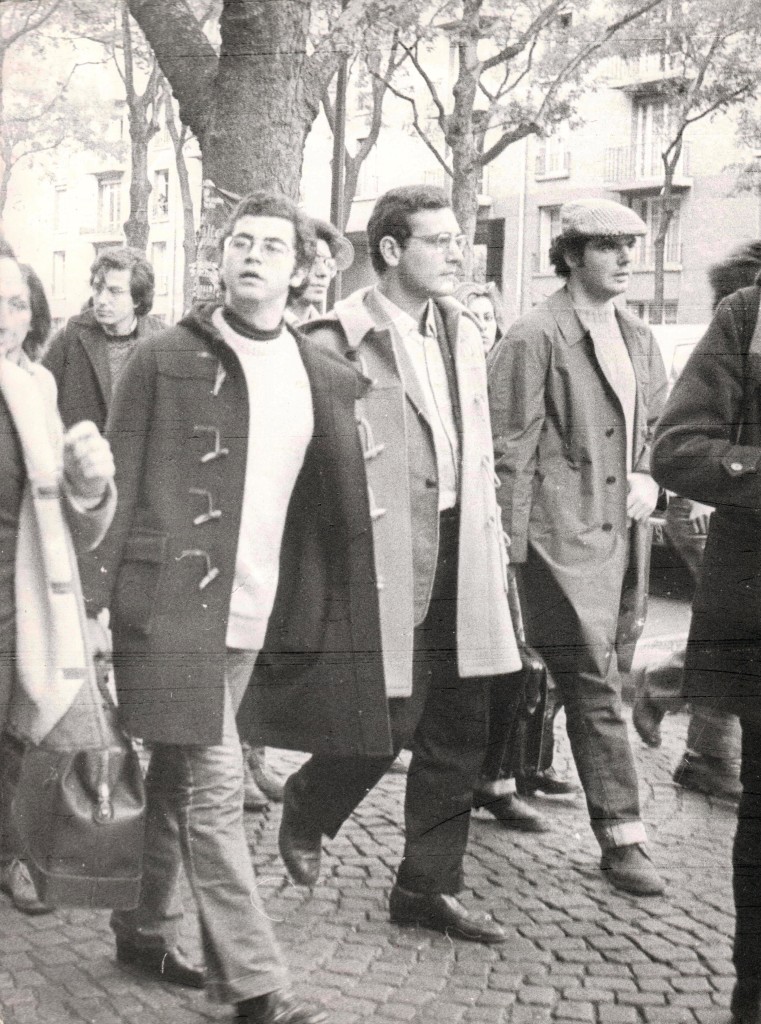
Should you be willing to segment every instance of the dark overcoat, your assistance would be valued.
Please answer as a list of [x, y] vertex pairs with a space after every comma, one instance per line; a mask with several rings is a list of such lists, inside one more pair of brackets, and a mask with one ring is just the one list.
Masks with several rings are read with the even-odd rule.
[[[131, 732], [152, 742], [213, 745], [221, 742], [227, 624], [241, 516], [248, 441], [248, 393], [239, 360], [210, 322], [207, 307], [136, 349], [115, 391], [107, 433], [114, 452], [120, 499], [113, 526], [102, 546], [98, 604], [111, 606], [116, 681], [125, 722]], [[387, 754], [390, 750], [388, 711], [380, 656], [378, 610], [364, 464], [353, 409], [364, 388], [359, 376], [347, 361], [309, 345], [294, 331], [311, 387], [315, 429], [289, 505], [281, 556], [280, 583], [256, 679], [241, 709], [240, 727], [248, 736], [255, 721], [259, 739], [273, 745], [343, 754]]]
[[[66, 429], [83, 420], [93, 421], [100, 431], [104, 431], [113, 389], [106, 345], [109, 339], [89, 309], [71, 318], [53, 338], [42, 362], [53, 375], [57, 383], [59, 412]], [[148, 315], [137, 318], [137, 334], [139, 343], [164, 330], [166, 326], [156, 317]]]
[[758, 319], [761, 290], [756, 286], [739, 290], [723, 301], [676, 383], [656, 432], [652, 464], [654, 477], [671, 491], [714, 506], [694, 604], [685, 667], [686, 694], [691, 700], [732, 711], [761, 723], [761, 332], [754, 333]]
[[[567, 289], [563, 288], [518, 320], [491, 352], [487, 361], [496, 471], [501, 484], [497, 492], [505, 531], [511, 539], [510, 561], [523, 564], [522, 587], [528, 640], [539, 645], [556, 644], [561, 616], [564, 624], [564, 639], [574, 657], [588, 656], [588, 670], [605, 675], [613, 651], [629, 549], [629, 526], [626, 510], [628, 492], [625, 421], [621, 402], [596, 353], [594, 341], [576, 314]], [[660, 351], [648, 326], [626, 312], [617, 310], [618, 323], [633, 366], [637, 387], [632, 470], [648, 474], [652, 433], [666, 398], [666, 376]]]

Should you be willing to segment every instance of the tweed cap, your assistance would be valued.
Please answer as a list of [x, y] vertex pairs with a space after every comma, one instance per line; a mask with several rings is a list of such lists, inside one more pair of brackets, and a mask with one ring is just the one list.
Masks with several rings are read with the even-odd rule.
[[564, 204], [560, 211], [561, 235], [581, 237], [601, 236], [616, 237], [645, 235], [647, 231], [646, 225], [634, 210], [615, 201], [604, 199], [581, 199]]
[[317, 218], [311, 218], [316, 236], [327, 243], [336, 262], [337, 270], [343, 272], [352, 265], [354, 257], [354, 249], [352, 243], [330, 222]]

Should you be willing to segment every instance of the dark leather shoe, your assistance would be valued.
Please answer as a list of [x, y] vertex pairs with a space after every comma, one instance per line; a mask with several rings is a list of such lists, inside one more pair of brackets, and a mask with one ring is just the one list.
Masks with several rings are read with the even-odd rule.
[[123, 941], [117, 941], [116, 960], [120, 964], [167, 983], [197, 989], [204, 988], [206, 980], [205, 970], [190, 963], [177, 948], [172, 949], [144, 947], [139, 947]]
[[706, 795], [737, 802], [742, 794], [742, 786], [739, 776], [739, 766], [734, 766], [723, 761], [686, 751], [674, 772], [673, 779], [675, 783], [686, 789]]
[[15, 908], [21, 912], [31, 916], [51, 913], [55, 909], [50, 905], [45, 903], [38, 897], [35, 885], [29, 873], [27, 865], [19, 859], [13, 859], [0, 870], [0, 891], [10, 896]]
[[327, 1012], [320, 1008], [300, 1004], [288, 993], [278, 990], [262, 996], [252, 998], [238, 1003], [235, 1020], [244, 1024], [320, 1024], [327, 1019]]
[[761, 1024], [761, 989], [757, 980], [753, 979], [748, 981], [738, 980], [733, 991], [730, 1006], [733, 1024]]
[[641, 844], [632, 844], [624, 846], [611, 848], [603, 852], [600, 864], [600, 868], [606, 875], [610, 883], [616, 888], [634, 895], [661, 895], [665, 888], [664, 882], [658, 874], [645, 847]]
[[661, 724], [663, 717], [659, 709], [642, 693], [638, 693], [633, 708], [632, 719], [635, 729], [644, 743], [650, 747], [657, 748], [661, 746], [662, 739], [661, 732]]
[[322, 843], [322, 833], [302, 820], [292, 794], [291, 780], [288, 779], [284, 788], [283, 808], [278, 840], [280, 854], [291, 878], [296, 884], [310, 886], [315, 885], [319, 878]]
[[551, 826], [540, 814], [523, 801], [513, 794], [497, 796], [487, 793], [474, 793], [473, 802], [473, 808], [483, 808], [493, 815], [505, 828], [525, 832], [542, 833], [551, 831]]
[[397, 885], [391, 891], [389, 904], [391, 921], [399, 925], [416, 924], [450, 935], [472, 941], [489, 944], [505, 942], [508, 934], [487, 915], [470, 913], [454, 896], [446, 894], [421, 894], [412, 892]]
[[516, 790], [520, 796], [529, 797], [536, 793], [540, 793], [546, 796], [563, 796], [576, 794], [579, 788], [575, 782], [560, 777], [551, 765], [548, 769], [530, 773], [520, 776], [516, 776]]

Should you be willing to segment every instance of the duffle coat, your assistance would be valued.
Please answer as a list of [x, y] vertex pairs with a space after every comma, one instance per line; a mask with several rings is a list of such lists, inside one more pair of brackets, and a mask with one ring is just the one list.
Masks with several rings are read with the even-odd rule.
[[[210, 322], [212, 306], [197, 311], [136, 349], [115, 391], [108, 428], [121, 496], [113, 526], [99, 550], [102, 563], [94, 606], [110, 605], [114, 644], [114, 667], [121, 708], [128, 730], [150, 742], [212, 745], [221, 742], [227, 624], [241, 516], [248, 433], [248, 394], [240, 362]], [[389, 753], [390, 731], [379, 639], [379, 617], [367, 489], [354, 409], [364, 386], [352, 365], [309, 344], [294, 331], [311, 387], [315, 429], [289, 505], [281, 553], [280, 582], [255, 680], [241, 708], [239, 721], [244, 734], [273, 745], [338, 754]]]
[[737, 291], [720, 304], [707, 331], [695, 349], [673, 389], [656, 432], [653, 453], [653, 475], [664, 486], [683, 496], [714, 506], [694, 603], [685, 668], [686, 695], [689, 699], [739, 714], [761, 725], [761, 329], [757, 329], [761, 291], [758, 285]]
[[[568, 290], [564, 287], [518, 320], [491, 352], [488, 362], [490, 407], [493, 427], [496, 471], [501, 484], [497, 493], [504, 527], [511, 540], [511, 561], [525, 564], [521, 584], [526, 595], [541, 585], [542, 595], [526, 604], [543, 609], [526, 628], [529, 642], [553, 643], [552, 607], [559, 601], [570, 607], [578, 631], [574, 643], [592, 659], [591, 671], [606, 675], [615, 643], [629, 543], [626, 425], [622, 405], [595, 352], [595, 343], [574, 310]], [[652, 434], [666, 397], [666, 376], [660, 353], [650, 328], [627, 312], [617, 309], [618, 323], [635, 372], [637, 394], [633, 433], [632, 471], [649, 473]], [[559, 590], [558, 598], [547, 592], [548, 581]]]
[[[439, 490], [434, 442], [425, 398], [403, 344], [395, 343], [393, 331], [377, 301], [374, 288], [360, 290], [336, 305], [330, 316], [303, 326], [311, 343], [349, 357], [360, 369], [368, 387], [357, 407], [357, 420], [365, 458], [372, 525], [375, 574], [379, 588], [381, 639], [388, 696], [405, 696], [412, 692], [413, 629], [424, 620], [429, 605], [438, 558]], [[460, 678], [506, 675], [521, 667], [507, 600], [506, 568], [507, 558], [497, 503], [483, 351], [479, 330], [465, 308], [453, 299], [445, 298], [433, 302], [439, 340], [449, 346], [456, 381], [460, 442], [459, 489], [460, 524], [457, 587], [457, 662]]]

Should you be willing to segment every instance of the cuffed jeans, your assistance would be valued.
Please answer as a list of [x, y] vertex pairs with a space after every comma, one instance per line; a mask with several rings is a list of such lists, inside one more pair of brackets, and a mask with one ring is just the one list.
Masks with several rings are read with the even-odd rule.
[[[592, 829], [603, 850], [648, 841], [641, 819], [637, 775], [622, 706], [620, 678], [615, 666], [615, 651], [611, 639], [604, 658], [588, 648], [576, 611], [562, 592], [546, 565], [529, 548], [529, 560], [522, 575], [520, 589], [525, 620], [527, 640], [544, 659], [557, 687], [560, 700], [566, 710], [566, 727], [574, 759], [585, 794]], [[599, 671], [601, 660], [608, 666], [604, 672]]]
[[113, 913], [111, 923], [117, 939], [135, 946], [166, 949], [175, 947], [183, 911], [179, 896], [180, 869], [184, 866], [198, 910], [205, 961], [208, 972], [207, 995], [214, 1001], [235, 1003], [287, 986], [287, 973], [270, 924], [259, 897], [243, 825], [243, 765], [241, 748], [234, 717], [252, 673], [257, 651], [228, 651], [226, 665], [226, 688], [222, 744], [214, 746], [154, 745], [147, 780], [147, 814], [143, 879], [139, 904], [133, 911]]
[[390, 766], [399, 750], [406, 746], [413, 752], [407, 775], [405, 802], [405, 849], [396, 880], [401, 887], [422, 894], [455, 894], [463, 888], [463, 859], [468, 839], [472, 797], [487, 747], [490, 678], [460, 678], [457, 671], [456, 638], [456, 608], [458, 525], [456, 513], [442, 514], [439, 555], [431, 602], [424, 622], [415, 629], [412, 697], [388, 701], [394, 754], [383, 758], [337, 758], [314, 756], [289, 778], [286, 796], [300, 820], [310, 828], [332, 837]]

